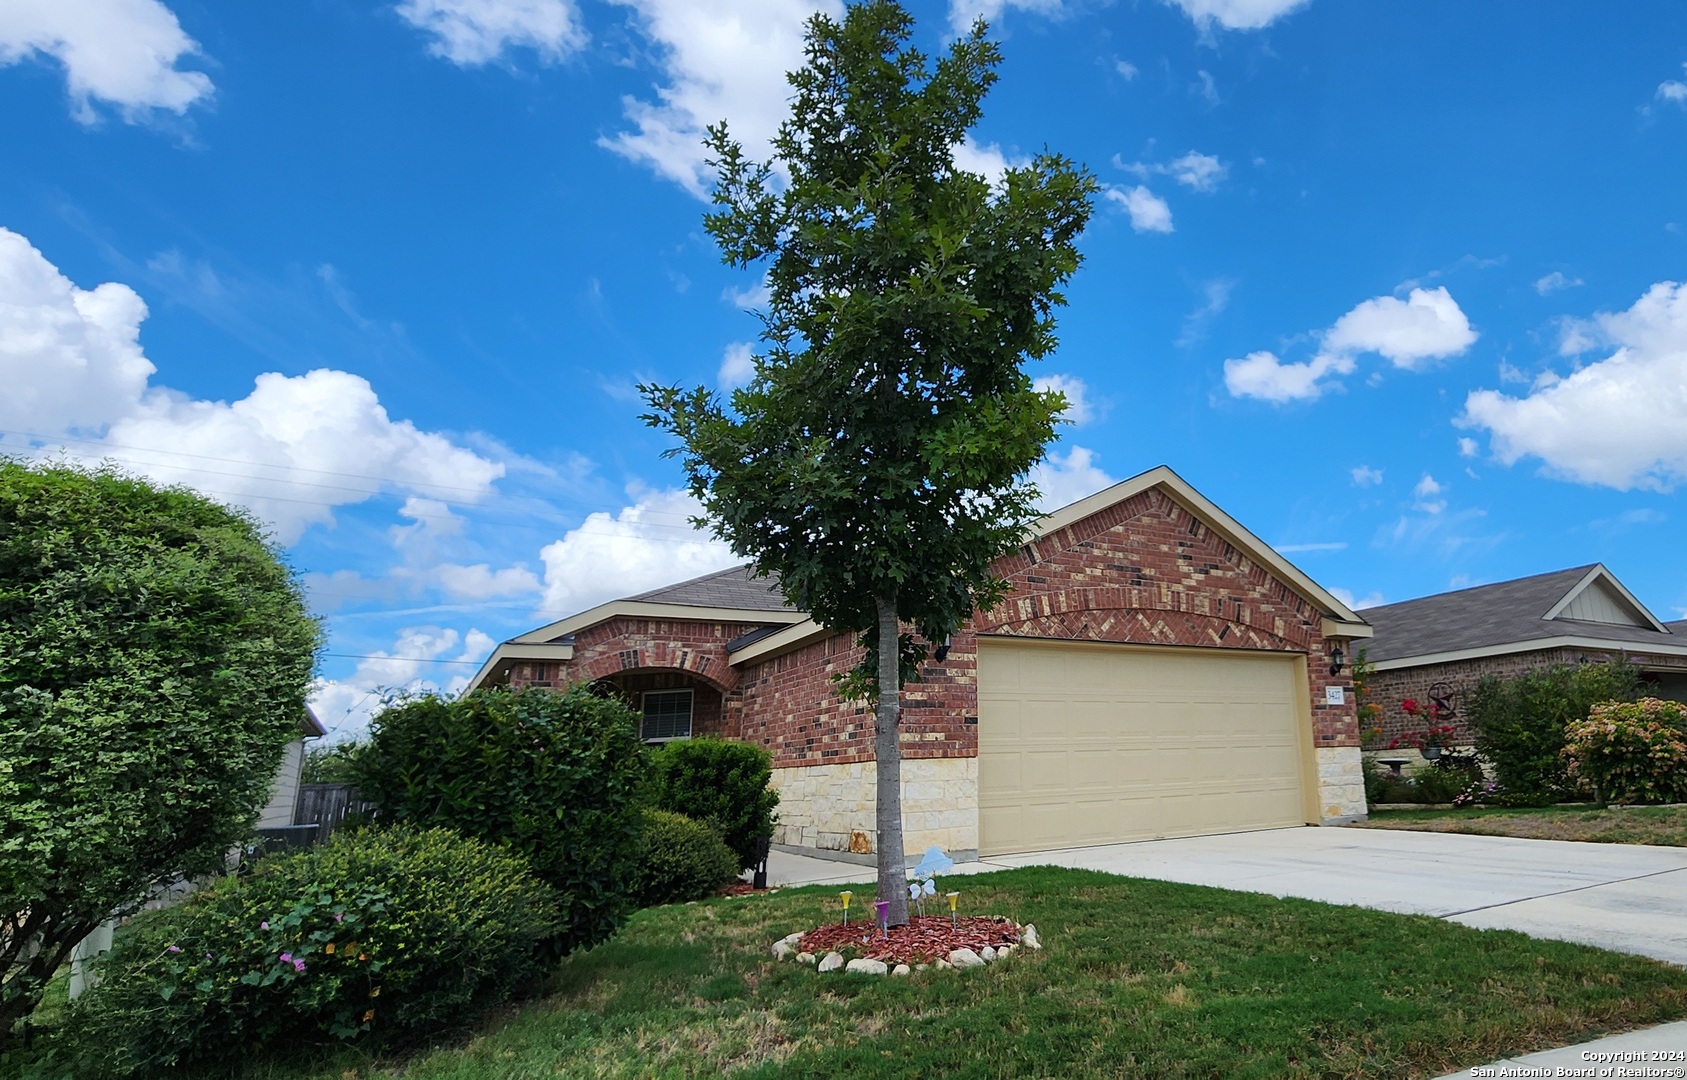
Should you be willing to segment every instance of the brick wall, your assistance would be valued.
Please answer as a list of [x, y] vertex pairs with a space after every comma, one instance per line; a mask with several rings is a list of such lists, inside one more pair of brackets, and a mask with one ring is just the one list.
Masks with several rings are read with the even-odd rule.
[[1458, 745], [1469, 745], [1474, 739], [1467, 727], [1465, 711], [1471, 692], [1484, 676], [1509, 678], [1536, 668], [1592, 662], [1605, 662], [1621, 656], [1648, 668], [1687, 671], [1687, 658], [1577, 647], [1532, 650], [1492, 657], [1448, 662], [1376, 672], [1369, 679], [1367, 700], [1382, 707], [1380, 746], [1410, 731], [1422, 731], [1425, 722], [1404, 714], [1399, 702], [1409, 699], [1427, 703], [1431, 686], [1445, 682], [1454, 693], [1455, 716], [1448, 722], [1456, 729], [1451, 741]]
[[[1315, 745], [1323, 749], [1359, 745], [1348, 671], [1331, 677], [1320, 611], [1161, 492], [1153, 489], [1030, 544], [997, 564], [1014, 589], [1003, 602], [953, 639], [946, 663], [926, 665], [923, 681], [906, 687], [902, 742], [905, 757], [968, 757], [977, 755], [976, 634], [1295, 652], [1307, 655]], [[769, 749], [777, 767], [858, 762], [872, 758], [873, 715], [860, 705], [839, 700], [830, 679], [857, 664], [861, 654], [848, 637], [836, 636], [739, 671], [738, 687], [727, 696], [727, 731]], [[1326, 686], [1343, 687], [1343, 704], [1326, 704]]]
[[511, 668], [509, 684], [513, 690], [529, 686], [559, 686], [572, 681], [593, 681], [626, 673], [656, 670], [684, 672], [726, 694], [737, 686], [738, 674], [727, 662], [726, 643], [761, 625], [749, 623], [618, 617], [580, 632], [575, 638], [573, 659], [565, 662], [541, 663], [515, 663]]

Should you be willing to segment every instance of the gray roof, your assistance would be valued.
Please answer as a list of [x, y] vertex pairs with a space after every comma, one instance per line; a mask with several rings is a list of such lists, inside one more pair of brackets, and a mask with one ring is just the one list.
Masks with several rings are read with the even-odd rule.
[[1687, 645], [1687, 637], [1678, 636], [1687, 628], [1687, 620], [1670, 626], [1678, 633], [1663, 634], [1649, 628], [1562, 618], [1548, 620], [1543, 617], [1598, 564], [1594, 564], [1365, 609], [1360, 614], [1374, 627], [1374, 637], [1364, 644], [1368, 661], [1377, 662], [1431, 654], [1528, 642], [1559, 637], [1578, 637], [1610, 640], [1614, 646], [1643, 646], [1647, 644]]
[[749, 576], [747, 564], [681, 582], [627, 598], [628, 600], [689, 606], [729, 608], [763, 611], [787, 611], [791, 610], [779, 588], [776, 573], [753, 579]]

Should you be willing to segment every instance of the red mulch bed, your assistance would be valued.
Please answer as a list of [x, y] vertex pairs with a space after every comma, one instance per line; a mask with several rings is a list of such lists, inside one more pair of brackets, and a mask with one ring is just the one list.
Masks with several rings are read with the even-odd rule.
[[852, 921], [849, 925], [831, 924], [805, 933], [797, 948], [820, 957], [832, 950], [890, 963], [929, 963], [948, 956], [953, 949], [968, 948], [979, 953], [985, 946], [1019, 945], [1019, 931], [1014, 922], [1001, 916], [980, 916], [961, 918], [954, 927], [947, 916], [911, 916], [908, 924], [890, 929], [887, 939], [875, 925]]
[[740, 881], [736, 881], [723, 886], [716, 891], [715, 895], [722, 897], [739, 897], [764, 893], [771, 891], [767, 889], [758, 890], [753, 887], [751, 883]]

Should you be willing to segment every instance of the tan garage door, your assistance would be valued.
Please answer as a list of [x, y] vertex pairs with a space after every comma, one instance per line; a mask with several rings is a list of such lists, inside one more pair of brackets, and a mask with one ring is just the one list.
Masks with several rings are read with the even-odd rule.
[[1301, 683], [1302, 657], [1235, 651], [1012, 641], [980, 640], [978, 660], [980, 851], [990, 854], [1304, 824]]

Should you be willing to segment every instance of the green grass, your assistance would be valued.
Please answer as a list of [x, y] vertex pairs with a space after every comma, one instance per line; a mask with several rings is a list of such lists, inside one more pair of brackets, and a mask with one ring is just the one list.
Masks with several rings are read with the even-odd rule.
[[1629, 807], [1611, 808], [1566, 806], [1535, 809], [1478, 808], [1458, 810], [1405, 810], [1376, 812], [1358, 827], [1430, 831], [1593, 842], [1687, 847], [1687, 807]]
[[642, 911], [614, 940], [565, 962], [539, 998], [489, 1017], [450, 1045], [398, 1059], [373, 1062], [352, 1053], [307, 1064], [254, 1063], [246, 1080], [521, 1080], [556, 1077], [1163, 1077], [1168, 1078], [1429, 1077], [1488, 1061], [1687, 1016], [1687, 971], [1653, 961], [1501, 931], [1480, 931], [1438, 920], [1065, 869], [1031, 868], [956, 879], [965, 912], [1004, 914], [1037, 924], [1047, 946], [977, 971], [924, 972], [908, 979], [831, 975], [768, 956], [771, 942], [835, 916], [835, 889], [820, 887]]

